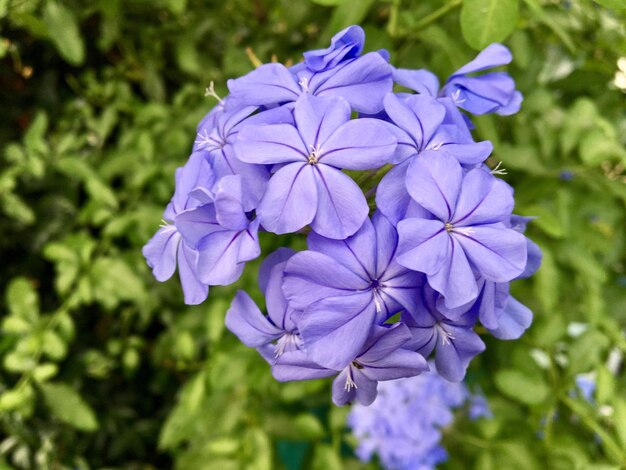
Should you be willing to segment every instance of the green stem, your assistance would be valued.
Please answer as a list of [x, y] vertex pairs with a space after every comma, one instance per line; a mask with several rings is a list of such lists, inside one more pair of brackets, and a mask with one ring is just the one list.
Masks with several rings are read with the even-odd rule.
[[397, 36], [397, 32], [398, 18], [401, 0], [392, 0], [392, 4], [389, 16], [387, 27], [387, 31], [390, 37], [394, 38]]
[[622, 468], [626, 468], [626, 452], [620, 447], [609, 433], [593, 418], [585, 407], [568, 396], [563, 394], [560, 399], [571, 411], [578, 415], [586, 427], [599, 436], [602, 445], [605, 449], [608, 456]]
[[415, 27], [415, 31], [420, 31], [430, 24], [437, 20], [455, 8], [461, 5], [462, 0], [452, 0], [451, 2], [444, 5], [430, 14], [425, 17], [420, 21], [419, 21]]

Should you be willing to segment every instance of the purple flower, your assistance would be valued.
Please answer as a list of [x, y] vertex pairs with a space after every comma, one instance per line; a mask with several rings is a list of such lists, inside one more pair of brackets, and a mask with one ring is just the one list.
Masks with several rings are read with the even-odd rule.
[[204, 301], [208, 295], [208, 284], [200, 281], [197, 275], [196, 266], [199, 253], [183, 241], [177, 227], [174, 223], [178, 214], [198, 206], [201, 202], [190, 195], [196, 187], [214, 186], [214, 176], [207, 162], [200, 153], [193, 153], [184, 167], [178, 168], [176, 172], [176, 183], [175, 192], [163, 215], [165, 223], [148, 243], [143, 247], [142, 252], [152, 270], [153, 274], [158, 281], [163, 282], [170, 278], [175, 271], [177, 266], [186, 304], [198, 304]]
[[348, 364], [362, 348], [367, 339], [372, 325], [384, 323], [389, 317], [403, 309], [415, 311], [424, 276], [399, 265], [394, 259], [397, 246], [397, 231], [382, 214], [377, 211], [371, 220], [367, 219], [357, 233], [345, 240], [333, 240], [311, 233], [308, 239], [309, 251], [297, 253], [287, 263], [283, 288], [290, 305], [295, 309], [304, 311], [298, 322], [300, 331], [311, 359], [323, 366], [339, 370]]
[[594, 404], [594, 395], [596, 388], [596, 379], [594, 373], [587, 373], [585, 374], [579, 374], [575, 376], [575, 381], [578, 393], [589, 403]]
[[426, 285], [422, 291], [420, 308], [414, 313], [403, 313], [401, 319], [409, 328], [413, 337], [404, 347], [414, 350], [427, 357], [435, 350], [435, 365], [440, 375], [448, 380], [456, 382], [463, 380], [470, 361], [478, 354], [485, 350], [485, 346], [481, 339], [473, 330], [475, 319], [471, 314], [459, 315], [454, 314], [455, 319], [447, 318], [451, 315], [438, 300], [441, 296]]
[[269, 273], [266, 279], [260, 286], [266, 299], [268, 316], [263, 315], [249, 295], [242, 291], [238, 291], [226, 315], [226, 326], [232, 332], [247, 346], [257, 348], [262, 355], [271, 363], [284, 353], [301, 349], [302, 343], [300, 336], [293, 319], [295, 312], [288, 305], [282, 291], [283, 274], [287, 259], [293, 255], [293, 250], [282, 248], [266, 258], [261, 268], [260, 273]]
[[361, 226], [369, 211], [364, 195], [358, 185], [339, 169], [363, 170], [380, 167], [390, 159], [396, 147], [395, 139], [385, 124], [373, 119], [350, 120], [350, 106], [345, 100], [338, 98], [324, 98], [305, 96], [296, 103], [294, 113], [296, 125], [280, 124], [245, 127], [240, 133], [235, 149], [240, 160], [250, 163], [282, 165], [271, 177], [267, 190], [257, 209], [257, 214], [264, 228], [278, 234], [294, 232], [309, 224], [317, 233], [330, 238], [343, 239], [353, 234]]
[[365, 38], [365, 33], [361, 27], [353, 25], [346, 28], [333, 36], [331, 40], [331, 44], [329, 48], [309, 51], [304, 53], [304, 62], [309, 69], [314, 72], [321, 72], [332, 68], [336, 66], [340, 63], [358, 57], [363, 49]]
[[278, 358], [272, 369], [274, 377], [280, 381], [302, 380], [332, 376], [339, 372], [333, 383], [333, 402], [340, 406], [355, 400], [366, 406], [372, 403], [376, 397], [378, 382], [413, 376], [428, 370], [428, 366], [421, 354], [401, 348], [403, 344], [410, 340], [411, 336], [406, 326], [399, 322], [390, 327], [374, 326], [368, 339], [359, 353], [355, 355], [347, 366], [335, 369], [323, 367], [311, 360], [303, 350], [293, 351], [285, 354]]
[[459, 107], [474, 114], [496, 113], [502, 115], [509, 115], [518, 112], [523, 98], [520, 92], [515, 90], [515, 81], [505, 72], [492, 72], [479, 75], [469, 75], [512, 62], [511, 52], [503, 45], [495, 43], [485, 48], [476, 58], [456, 71], [449, 77], [441, 90], [439, 90], [439, 82], [436, 76], [427, 70], [417, 70], [395, 69], [393, 73], [394, 81], [421, 94], [427, 94], [434, 97], [449, 97]]
[[475, 165], [484, 161], [492, 151], [492, 145], [489, 141], [475, 143], [465, 128], [465, 124], [461, 123], [462, 128], [454, 124], [443, 124], [446, 114], [446, 107], [432, 97], [421, 95], [409, 95], [401, 99], [390, 92], [384, 99], [385, 110], [393, 126], [398, 143], [394, 162], [399, 163], [384, 176], [377, 189], [376, 202], [379, 209], [395, 224], [407, 214], [411, 199], [406, 187], [407, 174], [420, 170], [414, 166], [417, 156], [433, 153], [451, 155], [461, 163], [467, 165]]
[[243, 191], [241, 177], [237, 175], [223, 177], [216, 185], [214, 194], [202, 187], [193, 192], [199, 198], [204, 197], [205, 203], [193, 209], [185, 211], [177, 215], [175, 223], [186, 244], [198, 252], [197, 267], [197, 277], [202, 283], [212, 285], [227, 285], [239, 279], [246, 262], [259, 256], [260, 250], [257, 235], [259, 224], [258, 219], [250, 220], [243, 207]]
[[381, 53], [373, 52], [354, 59], [341, 60], [331, 68], [332, 60], [325, 64], [326, 69], [319, 72], [312, 71], [307, 67], [296, 67], [293, 71], [280, 64], [274, 63], [262, 65], [241, 78], [228, 81], [228, 87], [231, 93], [227, 107], [260, 106], [271, 106], [296, 102], [302, 95], [311, 95], [325, 97], [341, 97], [348, 101], [355, 111], [368, 114], [374, 114], [382, 110], [382, 100], [386, 93], [391, 91], [393, 83], [391, 67]]
[[465, 174], [457, 160], [448, 155], [424, 155], [415, 161], [416, 171], [407, 176], [407, 186], [412, 198], [430, 214], [430, 218], [424, 216], [405, 219], [398, 224], [399, 241], [398, 262], [407, 267], [426, 274], [429, 284], [445, 297], [445, 303], [448, 308], [454, 308], [471, 303], [479, 294], [476, 276], [495, 282], [508, 282], [523, 273], [527, 260], [527, 242], [523, 235], [507, 227], [505, 223], [510, 219], [513, 203], [512, 190], [508, 185], [482, 169], [473, 169]]
[[371, 460], [374, 454], [378, 455], [383, 468], [390, 470], [434, 470], [435, 466], [447, 460], [447, 453], [441, 444], [442, 428], [450, 426], [454, 419], [454, 410], [470, 402], [469, 417], [489, 416], [490, 411], [483, 395], [471, 395], [464, 384], [448, 382], [440, 377], [432, 363], [431, 370], [418, 376], [385, 382], [379, 385], [377, 399], [369, 406], [354, 404], [347, 418], [347, 422], [358, 442], [356, 453], [360, 460], [366, 462]]
[[510, 115], [519, 111], [522, 100], [521, 92], [515, 90], [515, 81], [505, 72], [491, 72], [476, 76], [467, 75], [510, 63], [512, 59], [509, 49], [497, 42], [486, 47], [476, 58], [455, 72], [449, 77], [441, 91], [441, 95], [448, 96], [452, 98], [458, 106], [474, 114], [496, 113], [502, 115]]
[[219, 113], [199, 126], [197, 130], [197, 139], [194, 145], [194, 151], [202, 152], [209, 163], [217, 181], [227, 175], [241, 175], [243, 185], [246, 189], [243, 194], [243, 206], [246, 211], [250, 211], [256, 208], [266, 188], [269, 177], [268, 169], [263, 165], [256, 165], [240, 161], [236, 156], [233, 149], [233, 144], [239, 132], [243, 126], [250, 125], [285, 123], [293, 123], [293, 118], [291, 112], [285, 108], [278, 108], [253, 114], [258, 109], [252, 105], [233, 111]]

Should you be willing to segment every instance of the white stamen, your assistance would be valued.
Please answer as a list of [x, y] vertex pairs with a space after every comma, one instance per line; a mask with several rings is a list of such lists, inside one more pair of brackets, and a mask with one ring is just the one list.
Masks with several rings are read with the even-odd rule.
[[450, 344], [452, 339], [453, 341], [455, 338], [453, 334], [447, 331], [442, 327], [440, 323], [436, 323], [436, 327], [440, 334], [442, 338], [442, 344], [445, 345]]
[[318, 163], [318, 159], [320, 155], [321, 151], [320, 145], [316, 146], [311, 145], [310, 148], [311, 148], [310, 153], [308, 157], [308, 163], [312, 165]]
[[308, 79], [306, 77], [302, 77], [298, 83], [301, 87], [302, 89], [305, 93], [309, 93], [308, 83]]
[[275, 360], [277, 359], [286, 352], [300, 349], [300, 339], [297, 333], [286, 332], [284, 335], [279, 338], [275, 346], [274, 353]]
[[439, 142], [435, 144], [430, 146], [430, 149], [433, 150], [437, 151], [438, 150], [442, 147], [443, 143], [444, 142]]
[[475, 233], [474, 229], [471, 227], [462, 227], [460, 228], [455, 228], [451, 231], [460, 233], [464, 235], [469, 235]]
[[205, 97], [211, 96], [212, 97], [216, 99], [219, 103], [223, 103], [223, 99], [216, 93], [214, 86], [214, 82], [212, 80], [209, 85], [210, 86], [205, 89]]
[[196, 133], [199, 138], [199, 139], [193, 142], [199, 145], [208, 145], [211, 141], [210, 137], [206, 129], [201, 132], [202, 133]]
[[382, 306], [377, 294], [375, 292], [374, 297], [374, 301], [376, 309], [376, 312], [379, 313], [382, 311]]
[[345, 383], [344, 388], [346, 391], [350, 391], [352, 388], [357, 389], [358, 387], [354, 381], [353, 381], [350, 366], [348, 366], [348, 370]]
[[458, 89], [452, 94], [452, 98], [455, 104], [461, 104], [467, 100], [464, 99], [460, 99], [460, 94], [461, 90], [459, 89]]
[[491, 174], [498, 175], [505, 175], [507, 174], [507, 170], [503, 167], [501, 169], [502, 161], [500, 161], [495, 168], [491, 170]]
[[169, 226], [170, 225], [166, 220], [162, 219], [161, 218], [161, 222], [160, 227], [164, 228]]

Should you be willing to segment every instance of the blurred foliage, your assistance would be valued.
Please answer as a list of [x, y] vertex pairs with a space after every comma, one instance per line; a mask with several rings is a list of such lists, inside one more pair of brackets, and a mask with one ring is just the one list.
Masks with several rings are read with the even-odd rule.
[[[173, 171], [188, 158], [197, 121], [215, 104], [202, 93], [212, 79], [224, 93], [226, 79], [244, 74], [253, 67], [249, 54], [262, 60], [298, 61], [302, 51], [324, 45], [333, 33], [354, 22], [365, 26], [368, 50], [388, 48], [396, 66], [433, 69], [442, 79], [492, 41], [505, 41], [516, 57], [509, 69], [526, 97], [521, 113], [513, 117], [486, 116], [475, 119], [478, 137], [494, 141], [494, 161], [503, 161], [510, 174], [505, 177], [516, 189], [517, 213], [537, 216], [528, 233], [544, 250], [544, 264], [534, 279], [515, 283], [514, 294], [535, 311], [535, 322], [525, 337], [512, 343], [485, 338], [489, 348], [471, 366], [467, 382], [487, 393], [495, 418], [472, 423], [462, 411], [443, 439], [452, 459], [444, 468], [509, 469], [626, 469], [626, 382], [621, 359], [626, 351], [626, 171], [625, 57], [626, 53], [626, 3], [622, 0], [423, 0], [228, 0], [220, 3], [195, 0], [0, 0], [0, 97], [3, 115], [0, 129], [0, 284], [4, 294], [0, 300], [0, 468], [46, 468], [315, 469], [366, 468], [351, 455], [352, 439], [345, 428], [346, 409], [330, 407], [329, 381], [277, 384], [262, 359], [224, 329], [223, 316], [237, 287], [259, 294], [255, 281], [259, 262], [251, 263], [236, 286], [212, 289], [209, 303], [194, 307], [184, 307], [178, 282], [156, 283], [139, 251], [152, 235], [173, 190]], [[573, 394], [575, 374], [593, 372], [598, 388], [594, 405]], [[302, 247], [303, 240], [269, 236], [262, 240], [266, 252], [283, 244]]]

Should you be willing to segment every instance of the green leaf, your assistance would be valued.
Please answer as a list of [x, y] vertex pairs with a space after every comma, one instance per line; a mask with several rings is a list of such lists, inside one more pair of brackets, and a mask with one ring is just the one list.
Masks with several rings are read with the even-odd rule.
[[564, 232], [559, 220], [555, 214], [547, 208], [539, 205], [533, 205], [524, 210], [525, 215], [536, 217], [532, 223], [539, 228], [545, 233], [555, 238], [563, 238]]
[[556, 307], [558, 302], [559, 296], [560, 280], [559, 271], [553, 256], [552, 251], [546, 247], [541, 246], [543, 255], [542, 260], [541, 267], [535, 275], [533, 285], [536, 297], [538, 298], [545, 312], [552, 312]]
[[300, 436], [305, 439], [319, 439], [325, 435], [325, 429], [317, 418], [311, 414], [306, 413], [302, 413], [296, 416], [293, 424]]
[[24, 320], [32, 324], [38, 320], [39, 316], [39, 299], [37, 294], [30, 281], [23, 277], [13, 278], [9, 285], [6, 292], [6, 301], [11, 314]]
[[328, 23], [323, 35], [324, 38], [328, 39], [341, 30], [353, 24], [359, 24], [366, 16], [374, 3], [374, 0], [342, 0], [335, 9]]
[[74, 389], [65, 384], [57, 383], [46, 383], [40, 385], [41, 390], [45, 401], [51, 412], [62, 421], [82, 431], [91, 432], [98, 429], [98, 424], [95, 414], [91, 408]]
[[546, 400], [550, 391], [540, 375], [528, 375], [520, 371], [513, 369], [504, 369], [497, 372], [495, 376], [495, 382], [498, 389], [510, 398], [524, 404], [531, 405], [536, 405]]
[[0, 412], [18, 409], [28, 404], [27, 403], [32, 401], [33, 393], [33, 388], [28, 384], [25, 386], [4, 391], [0, 396]]
[[464, 0], [460, 14], [461, 30], [464, 38], [468, 45], [477, 50], [481, 50], [493, 42], [500, 42], [507, 38], [513, 31], [517, 22], [518, 16], [518, 0]]
[[45, 363], [39, 365], [34, 369], [32, 373], [34, 380], [41, 383], [47, 381], [55, 375], [57, 374], [58, 370], [58, 366], [53, 363]]
[[310, 0], [314, 3], [324, 6], [337, 6], [346, 1], [347, 0]]
[[626, 9], [626, 0], [592, 0], [596, 3], [607, 8], [609, 8], [617, 10], [622, 10]]
[[340, 456], [336, 453], [330, 445], [326, 444], [320, 444], [315, 447], [315, 451], [312, 464], [312, 470], [341, 470], [343, 467]]
[[43, 15], [43, 21], [47, 29], [49, 39], [53, 42], [59, 53], [66, 61], [73, 65], [82, 65], [85, 57], [85, 49], [82, 37], [81, 37], [77, 21], [72, 11], [63, 5], [53, 0], [48, 0], [45, 4]]
[[48, 330], [44, 332], [43, 340], [42, 344], [44, 353], [52, 359], [55, 360], [60, 360], [64, 358], [67, 352], [67, 346], [65, 343], [57, 333], [51, 330]]
[[619, 398], [615, 400], [614, 409], [614, 414], [613, 419], [615, 427], [621, 446], [626, 449], [626, 400]]

